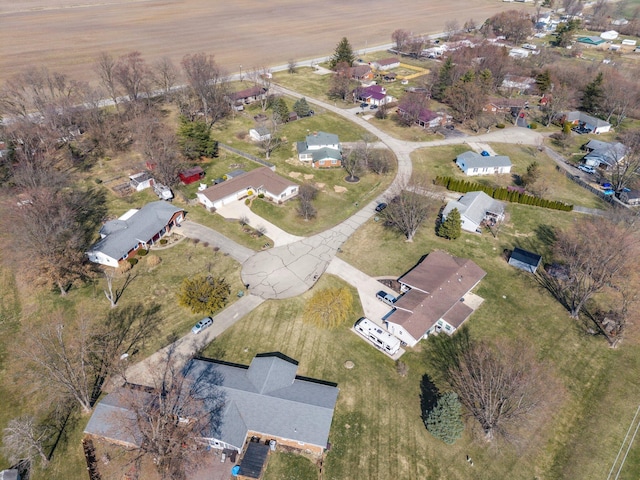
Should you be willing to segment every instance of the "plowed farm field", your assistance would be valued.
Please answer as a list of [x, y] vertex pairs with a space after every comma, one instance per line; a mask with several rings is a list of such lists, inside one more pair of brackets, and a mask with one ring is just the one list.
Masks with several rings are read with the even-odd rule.
[[215, 55], [216, 61], [231, 73], [258, 67], [286, 64], [291, 59], [301, 61], [331, 54], [341, 37], [346, 36], [356, 50], [392, 42], [391, 33], [399, 27], [419, 34], [443, 32], [446, 22], [455, 19], [460, 25], [472, 18], [479, 24], [498, 11], [514, 7], [499, 0], [348, 0], [109, 0], [102, 2], [93, 0], [0, 0], [0, 81], [30, 66], [42, 65], [81, 80], [92, 80], [96, 77], [92, 66], [98, 53], [105, 51], [118, 56], [138, 49], [149, 64], [166, 55], [177, 64], [184, 55], [202, 52]]

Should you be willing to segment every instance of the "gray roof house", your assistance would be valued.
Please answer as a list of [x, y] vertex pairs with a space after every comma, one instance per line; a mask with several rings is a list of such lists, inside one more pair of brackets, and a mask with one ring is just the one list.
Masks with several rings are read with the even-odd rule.
[[0, 480], [20, 480], [19, 470], [15, 469], [10, 469], [6, 470], [0, 471]]
[[580, 126], [590, 131], [590, 133], [600, 134], [609, 132], [611, 128], [611, 124], [603, 120], [592, 116], [580, 111], [573, 111], [569, 112], [562, 112], [558, 117], [561, 123], [568, 122], [572, 124]]
[[535, 273], [540, 264], [542, 259], [541, 255], [527, 251], [516, 246], [510, 256], [508, 263], [517, 268], [531, 273]]
[[297, 142], [298, 159], [302, 162], [311, 164], [312, 168], [340, 167], [342, 159], [342, 148], [337, 135], [319, 131], [306, 136], [305, 141]]
[[[249, 366], [201, 358], [193, 359], [186, 369], [188, 378], [215, 378], [215, 384], [210, 385], [217, 390], [224, 402], [220, 417], [220, 424], [203, 438], [211, 447], [219, 449], [233, 449], [241, 453], [246, 442], [253, 437], [265, 437], [276, 440], [279, 444], [320, 455], [326, 449], [335, 406], [339, 390], [336, 384], [297, 375], [298, 362], [280, 353], [274, 352], [256, 355]], [[137, 446], [139, 442], [135, 434], [135, 429], [122, 428], [123, 418], [127, 418], [127, 412], [123, 410], [118, 391], [106, 396], [97, 406], [85, 430], [86, 434], [98, 436], [123, 445]], [[119, 422], [114, 421], [114, 415], [119, 418]]]
[[627, 149], [621, 142], [611, 143], [592, 139], [583, 148], [589, 152], [582, 158], [585, 164], [596, 168], [601, 167], [607, 169], [614, 166], [626, 157]]
[[140, 248], [147, 248], [152, 245], [171, 230], [175, 226], [181, 223], [184, 218], [184, 210], [164, 201], [155, 201], [147, 204], [140, 209], [132, 209], [117, 219], [106, 222], [100, 230], [101, 239], [92, 246], [90, 250], [86, 252], [88, 259], [92, 262], [117, 268], [120, 260], [125, 260]]
[[492, 156], [484, 156], [472, 151], [468, 151], [461, 154], [456, 157], [456, 163], [461, 170], [468, 176], [486, 175], [495, 174], [501, 174], [510, 173], [512, 164], [509, 157], [500, 155]]
[[504, 219], [504, 204], [492, 198], [482, 191], [475, 191], [466, 194], [456, 201], [450, 201], [445, 207], [442, 213], [443, 220], [454, 208], [459, 211], [462, 223], [462, 229], [472, 232], [478, 232], [481, 225], [484, 221], [495, 223]]

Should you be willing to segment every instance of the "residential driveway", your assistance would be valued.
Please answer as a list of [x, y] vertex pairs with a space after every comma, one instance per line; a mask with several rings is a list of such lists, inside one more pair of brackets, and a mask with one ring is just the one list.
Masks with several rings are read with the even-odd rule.
[[189, 238], [194, 238], [218, 247], [222, 252], [227, 254], [242, 264], [256, 252], [241, 245], [212, 229], [203, 225], [187, 220], [182, 223], [180, 228], [173, 231]]
[[357, 269], [339, 258], [335, 257], [330, 263], [326, 272], [337, 276], [357, 289], [365, 316], [377, 324], [383, 326], [382, 319], [392, 308], [376, 298], [376, 293], [381, 290], [398, 297], [398, 293], [393, 291], [372, 277]]
[[244, 218], [248, 220], [248, 224], [255, 229], [262, 230], [264, 234], [274, 242], [274, 246], [286, 245], [303, 239], [305, 237], [296, 236], [288, 233], [251, 211], [250, 207], [245, 205], [243, 201], [236, 201], [215, 210], [217, 213], [226, 218], [237, 219]]
[[132, 383], [151, 386], [154, 369], [166, 356], [169, 350], [173, 349], [180, 365], [187, 361], [197, 352], [213, 341], [218, 336], [254, 309], [264, 302], [262, 298], [249, 294], [232, 304], [213, 317], [213, 325], [196, 335], [190, 332], [172, 344], [158, 351], [143, 361], [133, 365], [126, 370], [126, 381]]

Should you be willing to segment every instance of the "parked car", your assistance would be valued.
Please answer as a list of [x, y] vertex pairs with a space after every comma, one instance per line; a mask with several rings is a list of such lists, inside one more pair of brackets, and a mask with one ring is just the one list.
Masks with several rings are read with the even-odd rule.
[[601, 185], [602, 187], [606, 189], [610, 189], [612, 188], [612, 184], [608, 182], [603, 182]]
[[589, 174], [594, 174], [595, 172], [595, 171], [594, 167], [583, 164], [579, 164], [577, 168], [582, 171]]
[[614, 190], [610, 188], [607, 188], [603, 190], [603, 194], [609, 196], [614, 195], [615, 191]]
[[370, 108], [372, 110], [374, 110], [378, 108], [378, 105], [370, 105], [369, 109]]
[[193, 334], [197, 334], [199, 333], [213, 324], [213, 319], [210, 317], [206, 317], [202, 319], [201, 319], [191, 330]]
[[365, 108], [367, 108], [368, 104], [366, 102], [362, 102], [360, 105], [360, 107], [364, 109]]
[[381, 202], [375, 207], [375, 211], [377, 212], [381, 212], [382, 211], [387, 207], [387, 203], [383, 202]]
[[481, 152], [481, 156], [486, 157], [490, 156], [490, 153], [488, 151], [484, 150]]
[[586, 128], [581, 126], [576, 126], [578, 127], [573, 127], [572, 130], [573, 131], [576, 133], [581, 134], [586, 134], [590, 133], [590, 130]]
[[393, 305], [395, 303], [396, 299], [394, 296], [384, 291], [378, 291], [376, 295], [376, 298], [380, 300], [389, 305]]

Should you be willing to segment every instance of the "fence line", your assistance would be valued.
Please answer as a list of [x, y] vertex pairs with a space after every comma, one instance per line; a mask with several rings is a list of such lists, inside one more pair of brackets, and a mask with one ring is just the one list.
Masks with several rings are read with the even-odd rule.
[[265, 160], [263, 160], [255, 156], [242, 151], [223, 143], [219, 143], [219, 147], [234, 153], [242, 157], [262, 165], [268, 167], [273, 170], [275, 170], [275, 165]]

